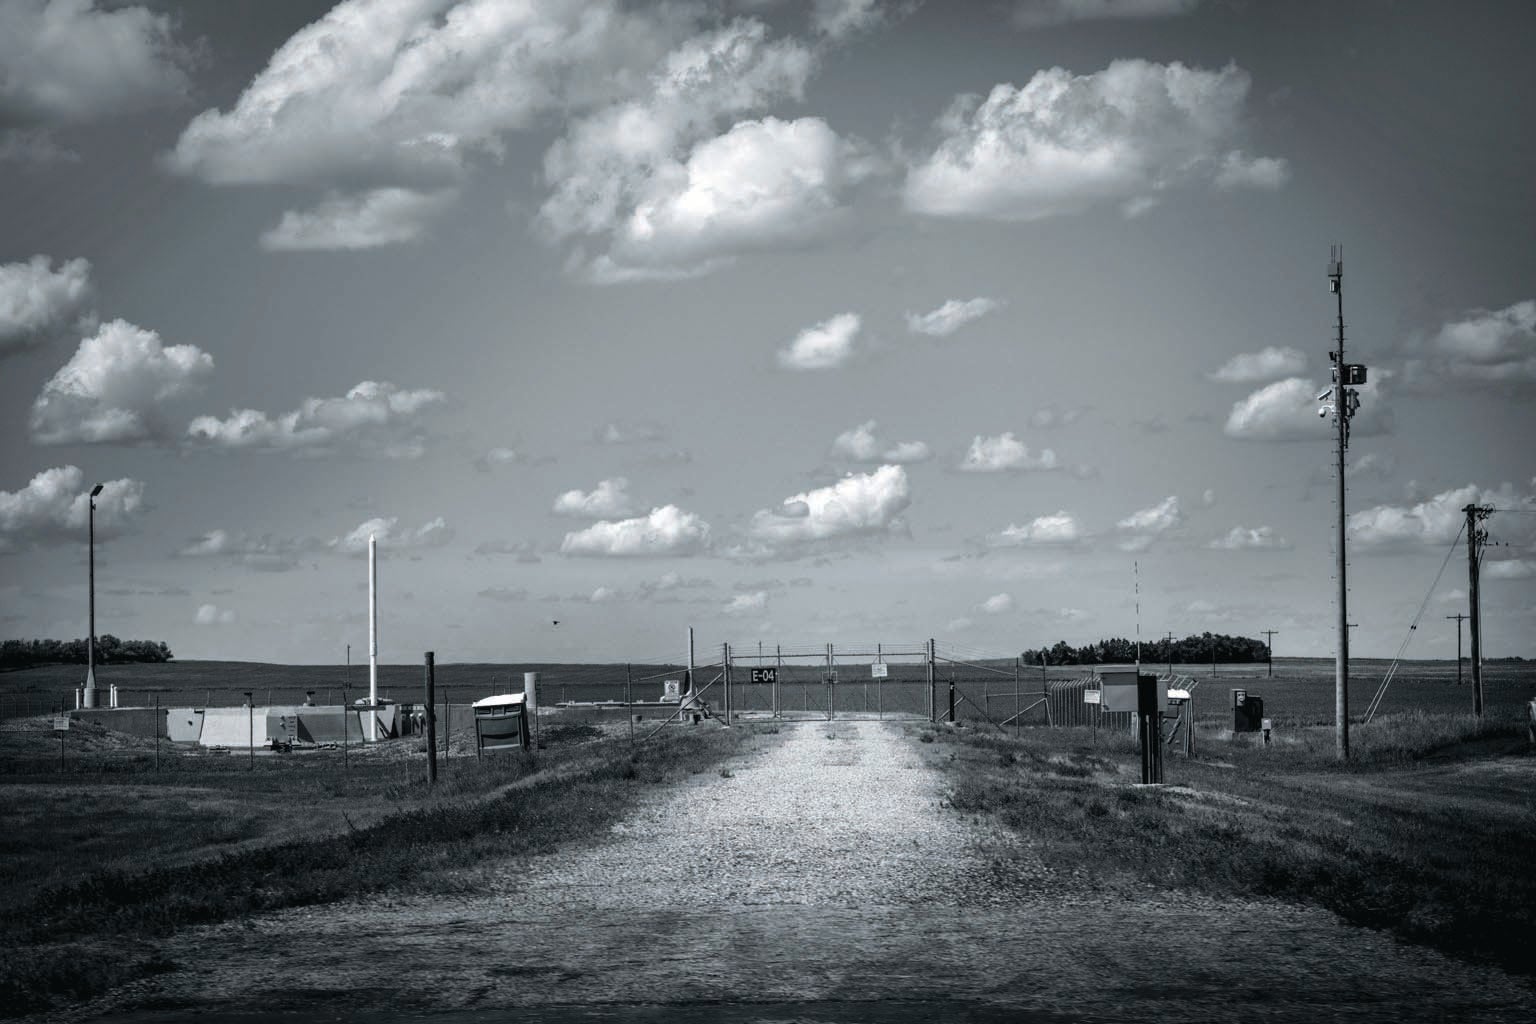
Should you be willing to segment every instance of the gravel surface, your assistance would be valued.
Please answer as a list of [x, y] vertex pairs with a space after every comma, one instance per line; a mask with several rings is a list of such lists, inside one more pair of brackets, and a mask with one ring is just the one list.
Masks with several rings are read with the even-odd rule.
[[1536, 1004], [1526, 983], [1345, 925], [1322, 910], [1214, 899], [1158, 889], [1109, 895], [1044, 872], [1019, 842], [944, 806], [944, 780], [924, 759], [940, 756], [887, 723], [840, 722], [788, 725], [727, 768], [652, 794], [600, 845], [460, 872], [442, 886], [449, 894], [302, 909], [176, 936], [164, 952], [183, 969], [123, 990], [98, 1007], [155, 1006], [132, 1020], [192, 1020], [194, 1012], [301, 1011], [293, 1020], [391, 1020], [414, 1011], [454, 1011], [453, 1021], [510, 1019], [509, 1011], [539, 1008], [532, 1020], [587, 1021], [585, 1009], [629, 1007], [635, 1019], [667, 1020], [661, 1005], [719, 1006], [721, 1019], [756, 1020], [741, 1008], [796, 1005], [798, 1021], [970, 1019], [983, 1008], [1007, 1007], [1025, 1019], [1172, 1020], [1530, 1020]]

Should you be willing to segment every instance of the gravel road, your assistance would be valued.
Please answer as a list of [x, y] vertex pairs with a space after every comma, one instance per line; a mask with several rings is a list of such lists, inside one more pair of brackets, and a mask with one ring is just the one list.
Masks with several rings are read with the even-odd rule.
[[601, 843], [533, 859], [486, 865], [442, 881], [448, 895], [296, 910], [177, 936], [164, 951], [184, 969], [115, 994], [114, 1006], [155, 1006], [124, 1019], [190, 1020], [194, 1012], [303, 1010], [294, 1020], [398, 1019], [411, 1011], [450, 1012], [452, 1021], [501, 1020], [509, 1010], [538, 1008], [537, 1020], [1027, 1020], [1229, 1020], [1526, 1020], [1534, 1005], [1529, 987], [1496, 971], [1480, 970], [1339, 922], [1324, 911], [1155, 891], [1111, 897], [1050, 877], [1017, 841], [944, 806], [943, 777], [924, 761], [934, 755], [888, 722], [789, 724], [718, 774], [700, 775], [649, 797]]

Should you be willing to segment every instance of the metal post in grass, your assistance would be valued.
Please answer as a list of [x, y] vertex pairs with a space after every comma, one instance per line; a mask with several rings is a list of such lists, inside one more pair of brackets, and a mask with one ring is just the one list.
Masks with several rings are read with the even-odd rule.
[[1446, 616], [1447, 620], [1455, 620], [1457, 624], [1457, 650], [1456, 661], [1457, 683], [1458, 687], [1463, 684], [1462, 671], [1462, 623], [1468, 616], [1461, 613]]
[[445, 773], [448, 769], [451, 752], [451, 692], [445, 686], [444, 695], [444, 736], [443, 759]]
[[730, 647], [729, 643], [722, 643], [722, 671], [724, 723], [728, 728], [731, 724], [732, 707], [731, 702], [731, 662]]
[[1016, 701], [1016, 710], [1014, 718], [1016, 738], [1021, 735], [1022, 700], [1020, 672], [1021, 659], [1017, 656], [1014, 660], [1014, 690]]
[[435, 714], [435, 657], [434, 652], [429, 651], [424, 653], [424, 671], [427, 765], [427, 785], [435, 785], [437, 778], [437, 770]]
[[776, 669], [773, 687], [774, 718], [782, 718], [782, 699], [779, 678], [782, 674], [783, 667], [781, 645], [776, 644]]
[[159, 695], [156, 692], [154, 706], [155, 736], [155, 751], [154, 770], [158, 772], [160, 764], [160, 735], [161, 731], [160, 724]]
[[349, 749], [349, 698], [347, 681], [343, 680], [342, 693], [341, 719], [343, 738], [343, 760], [344, 774], [348, 771]]
[[937, 706], [935, 660], [935, 646], [934, 641], [931, 637], [927, 642], [926, 648], [925, 671], [925, 681], [927, 685], [930, 709], [930, 723], [937, 723]]
[[243, 691], [248, 709], [248, 734], [249, 754], [248, 765], [250, 770], [254, 770], [254, 720], [253, 691]]
[[629, 737], [632, 743], [634, 739], [634, 718], [631, 688], [632, 688], [632, 669], [630, 664], [626, 662], [625, 700], [626, 714], [629, 721]]

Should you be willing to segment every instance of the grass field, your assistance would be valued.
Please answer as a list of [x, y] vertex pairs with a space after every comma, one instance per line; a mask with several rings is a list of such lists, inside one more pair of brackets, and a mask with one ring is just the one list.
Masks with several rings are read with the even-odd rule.
[[1331, 757], [1331, 742], [1265, 748], [1250, 736], [1222, 739], [1219, 728], [1204, 729], [1196, 758], [1168, 755], [1165, 787], [1139, 788], [1139, 760], [1129, 736], [1101, 733], [1094, 744], [1087, 729], [1031, 730], [1019, 741], [990, 729], [910, 726], [952, 783], [949, 805], [962, 812], [987, 816], [1020, 833], [1057, 873], [1106, 892], [1148, 885], [1320, 905], [1351, 922], [1380, 929], [1459, 957], [1528, 975], [1536, 973], [1523, 940], [1536, 926], [1536, 878], [1528, 869], [1536, 855], [1536, 758], [1527, 750], [1523, 727], [1506, 720], [1410, 713], [1383, 718], [1358, 736], [1355, 761], [1341, 768]]
[[[671, 729], [637, 746], [587, 725], [550, 723], [537, 756], [502, 755], [478, 761], [465, 750], [444, 768], [434, 789], [426, 787], [419, 744], [408, 740], [359, 749], [343, 772], [339, 752], [299, 757], [257, 757], [253, 771], [245, 758], [163, 753], [161, 773], [0, 773], [0, 877], [10, 898], [0, 910], [0, 940], [14, 953], [0, 964], [0, 1016], [14, 1016], [80, 1000], [138, 976], [165, 969], [140, 941], [188, 926], [378, 892], [410, 889], [431, 874], [434, 886], [452, 885], [453, 873], [484, 858], [536, 853], [604, 830], [632, 804], [641, 788], [709, 769], [757, 735], [753, 730]], [[113, 762], [102, 753], [95, 768]]]

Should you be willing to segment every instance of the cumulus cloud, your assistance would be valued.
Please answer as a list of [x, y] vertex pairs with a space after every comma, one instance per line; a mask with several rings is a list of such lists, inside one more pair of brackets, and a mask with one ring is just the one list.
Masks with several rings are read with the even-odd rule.
[[1288, 550], [1292, 547], [1291, 542], [1269, 526], [1264, 525], [1252, 528], [1235, 526], [1224, 536], [1211, 541], [1207, 546], [1212, 549], [1232, 551], [1241, 550]]
[[766, 610], [768, 601], [768, 593], [762, 589], [748, 593], [736, 594], [726, 604], [723, 609], [726, 615], [741, 616], [761, 613]]
[[[88, 527], [90, 499], [83, 472], [76, 466], [68, 465], [38, 472], [24, 488], [13, 492], [0, 490], [0, 553], [34, 545], [81, 540]], [[109, 539], [122, 533], [142, 507], [144, 486], [140, 481], [122, 478], [102, 483], [103, 491], [96, 499], [95, 531], [98, 540]]]
[[267, 534], [255, 535], [242, 533], [236, 534], [218, 527], [191, 541], [177, 552], [179, 558], [223, 558], [259, 571], [277, 572], [288, 571], [299, 567], [302, 555], [320, 548], [318, 541], [288, 539]]
[[364, 521], [346, 535], [331, 540], [328, 546], [342, 554], [363, 555], [367, 553], [370, 535], [374, 537], [378, 549], [383, 552], [439, 547], [449, 542], [454, 537], [454, 531], [440, 515], [414, 529], [400, 527], [398, 517], [377, 517]]
[[651, 509], [647, 515], [614, 521], [600, 521], [584, 529], [565, 534], [560, 551], [569, 555], [627, 557], [675, 555], [683, 556], [696, 554], [708, 547], [710, 526], [698, 516], [672, 504]]
[[449, 207], [457, 196], [454, 189], [424, 191], [402, 188], [380, 188], [352, 195], [331, 195], [310, 210], [286, 211], [277, 225], [260, 237], [261, 248], [271, 251], [363, 250], [412, 241], [419, 237], [436, 217]]
[[842, 538], [885, 535], [899, 524], [899, 515], [910, 505], [910, 489], [905, 469], [897, 465], [884, 465], [866, 474], [848, 474], [834, 484], [789, 496], [778, 509], [758, 510], [747, 527], [751, 538], [772, 551]]
[[43, 340], [51, 333], [65, 326], [80, 312], [90, 296], [90, 264], [82, 258], [65, 261], [55, 270], [49, 257], [37, 254], [28, 261], [0, 265], [0, 357]]
[[43, 444], [84, 443], [132, 443], [170, 437], [161, 404], [195, 390], [213, 369], [213, 358], [192, 344], [164, 346], [158, 334], [119, 319], [102, 325], [94, 336], [82, 340], [74, 356], [50, 378], [33, 404], [30, 423], [33, 440]]
[[1403, 367], [1403, 386], [1420, 390], [1441, 388], [1497, 390], [1526, 394], [1536, 388], [1536, 300], [1525, 300], [1499, 310], [1473, 310], [1445, 324], [1430, 337], [1416, 340]]
[[477, 592], [477, 596], [507, 603], [512, 603], [526, 601], [529, 597], [529, 593], [526, 588], [514, 588], [503, 586], [495, 586], [482, 589]]
[[512, 556], [518, 563], [535, 564], [543, 561], [533, 543], [525, 541], [512, 542], [499, 540], [484, 541], [476, 546], [473, 553], [480, 556]]
[[1258, 383], [1301, 374], [1306, 368], [1307, 356], [1296, 348], [1268, 346], [1255, 353], [1246, 353], [1235, 355], [1215, 371], [1207, 374], [1208, 378], [1217, 381], [1232, 383]]
[[554, 190], [539, 212], [539, 221], [552, 240], [587, 239], [606, 250], [591, 258], [579, 247], [571, 262], [599, 282], [688, 276], [709, 271], [745, 249], [801, 242], [822, 232], [841, 208], [844, 190], [874, 171], [879, 163], [861, 143], [840, 138], [819, 118], [740, 120], [740, 116], [775, 102], [800, 99], [816, 63], [814, 52], [794, 39], [770, 40], [764, 23], [748, 17], [696, 34], [669, 52], [633, 97], [576, 120], [545, 156], [545, 178]]
[[1536, 578], [1536, 560], [1517, 558], [1485, 561], [1482, 568], [1482, 578], [1490, 580], [1522, 580]]
[[1078, 76], [1058, 67], [1037, 72], [1023, 88], [999, 83], [985, 99], [974, 95], [960, 96], [938, 122], [943, 139], [931, 154], [911, 167], [904, 187], [907, 208], [925, 215], [1025, 221], [1078, 212], [1105, 203], [1123, 204], [1189, 181], [1208, 179], [1219, 173], [1230, 142], [1240, 134], [1250, 78], [1234, 64], [1217, 71], [1137, 60], [1116, 60], [1102, 71]]
[[1013, 23], [1020, 28], [1030, 29], [1083, 20], [1128, 19], [1139, 19], [1185, 15], [1194, 11], [1201, 0], [1020, 0], [1014, 8]]
[[497, 467], [522, 463], [530, 461], [529, 456], [525, 453], [515, 449], [506, 447], [493, 447], [483, 453], [475, 459], [474, 464], [477, 469], [482, 472], [487, 472]]
[[166, 161], [174, 171], [216, 184], [333, 183], [348, 181], [411, 187], [458, 180], [473, 154], [499, 155], [506, 133], [529, 127], [543, 111], [589, 104], [625, 95], [681, 34], [676, 11], [630, 11], [618, 0], [535, 0], [517, 5], [477, 0], [423, 0], [411, 3], [346, 0], [284, 42], [226, 112], [209, 108], [189, 122]]
[[188, 96], [190, 85], [186, 72], [192, 61], [193, 52], [175, 39], [173, 18], [138, 5], [110, 6], [91, 0], [9, 0], [0, 6], [0, 121], [54, 125], [82, 123], [178, 102]]
[[1148, 548], [1166, 533], [1181, 524], [1183, 518], [1177, 496], [1169, 496], [1157, 505], [1139, 510], [1116, 523], [1120, 535], [1119, 547], [1126, 551], [1141, 551]]
[[803, 330], [788, 347], [778, 353], [779, 364], [784, 368], [798, 371], [836, 368], [848, 362], [854, 354], [854, 344], [861, 327], [861, 318], [855, 313], [843, 313]]
[[667, 435], [665, 428], [655, 422], [627, 422], [611, 421], [600, 426], [595, 432], [594, 436], [597, 443], [611, 445], [623, 445], [664, 441]]
[[231, 609], [223, 609], [212, 603], [206, 603], [199, 606], [194, 616], [194, 624], [201, 626], [208, 626], [227, 625], [235, 623], [238, 617], [236, 612]]
[[812, 31], [834, 40], [839, 40], [874, 27], [882, 21], [886, 14], [879, 0], [814, 0], [811, 18]]
[[838, 435], [833, 444], [833, 451], [836, 455], [858, 462], [904, 464], [925, 461], [933, 455], [927, 444], [919, 441], [910, 441], [887, 444], [877, 438], [878, 423], [873, 419]]
[[1058, 546], [1075, 544], [1083, 538], [1084, 532], [1074, 517], [1063, 510], [1054, 514], [1037, 517], [1024, 525], [1011, 524], [987, 539], [995, 547], [1040, 546]]
[[748, 250], [796, 243], [815, 237], [836, 223], [845, 189], [868, 174], [871, 167], [861, 146], [838, 137], [822, 119], [810, 117], [789, 121], [769, 117], [739, 122], [722, 135], [698, 143], [684, 161], [658, 165], [625, 214], [610, 227], [609, 248], [589, 268], [598, 282], [679, 278], [707, 272]]
[[254, 409], [234, 409], [228, 417], [199, 416], [188, 425], [187, 436], [191, 442], [213, 448], [229, 450], [284, 451], [318, 455], [351, 449], [396, 458], [416, 458], [423, 452], [424, 440], [419, 421], [423, 411], [446, 400], [442, 392], [430, 389], [403, 389], [389, 382], [362, 381], [341, 397], [305, 399], [297, 410], [275, 416]]
[[1280, 158], [1264, 157], [1250, 158], [1239, 150], [1234, 150], [1224, 154], [1214, 180], [1217, 187], [1222, 189], [1251, 188], [1274, 190], [1281, 188], [1290, 180], [1289, 162]]
[[[1470, 503], [1536, 513], [1536, 493], [1519, 494], [1507, 483], [1495, 489], [1485, 489], [1472, 484], [1441, 492], [1425, 500], [1407, 505], [1379, 505], [1349, 514], [1348, 529], [1350, 540], [1360, 548], [1391, 548], [1415, 545], [1444, 546], [1456, 539], [1466, 521], [1462, 509]], [[1509, 519], [1524, 520], [1522, 515]], [[1517, 527], [1529, 527], [1523, 521]]]
[[1058, 468], [1058, 461], [1053, 449], [1043, 449], [1035, 454], [1009, 431], [994, 437], [975, 436], [966, 454], [958, 466], [960, 470], [970, 472], [996, 472], [1034, 470], [1050, 470]]
[[[1264, 441], [1322, 441], [1334, 436], [1336, 430], [1331, 415], [1320, 417], [1316, 413], [1320, 405], [1331, 405], [1331, 398], [1319, 403], [1317, 397], [1322, 390], [1313, 380], [1296, 377], [1290, 377], [1260, 388], [1233, 405], [1224, 428], [1225, 435], [1236, 439]], [[1361, 407], [1351, 421], [1351, 437], [1373, 436], [1390, 432], [1392, 419], [1385, 395], [1379, 387], [1361, 391]]]
[[627, 493], [628, 481], [624, 476], [611, 479], [603, 480], [590, 492], [573, 489], [560, 494], [553, 505], [554, 514], [572, 517], [600, 519], [633, 515], [632, 501]]
[[1085, 410], [1078, 408], [1063, 409], [1051, 406], [1038, 409], [1031, 413], [1029, 420], [1030, 426], [1037, 429], [1049, 429], [1068, 426], [1074, 423], [1081, 418]]
[[978, 605], [978, 610], [989, 615], [1003, 614], [1014, 609], [1014, 600], [1011, 594], [1005, 592], [992, 595]]
[[947, 300], [939, 307], [925, 314], [906, 313], [905, 317], [909, 331], [936, 337], [948, 336], [966, 324], [1000, 308], [1000, 302], [984, 297], [978, 297], [968, 300]]

